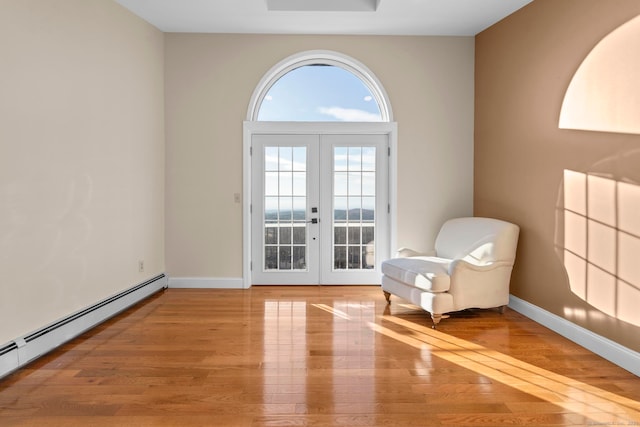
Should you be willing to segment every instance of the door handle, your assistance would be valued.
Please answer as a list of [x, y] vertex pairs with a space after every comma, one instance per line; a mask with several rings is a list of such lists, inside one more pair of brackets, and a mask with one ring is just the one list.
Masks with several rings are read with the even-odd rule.
[[309, 223], [316, 224], [320, 221], [319, 220], [318, 218], [313, 218], [310, 220], [306, 222]]

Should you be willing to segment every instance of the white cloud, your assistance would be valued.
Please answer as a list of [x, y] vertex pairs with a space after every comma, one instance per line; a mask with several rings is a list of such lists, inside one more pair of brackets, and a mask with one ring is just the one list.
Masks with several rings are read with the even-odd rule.
[[318, 107], [318, 113], [330, 116], [340, 121], [363, 122], [378, 122], [382, 120], [380, 114], [372, 113], [357, 109], [351, 109], [339, 107]]
[[365, 100], [363, 101], [369, 102], [373, 99], [372, 96], [368, 95], [363, 98]]
[[266, 95], [264, 99], [267, 101], [269, 101], [273, 100], [273, 97], [270, 95]]

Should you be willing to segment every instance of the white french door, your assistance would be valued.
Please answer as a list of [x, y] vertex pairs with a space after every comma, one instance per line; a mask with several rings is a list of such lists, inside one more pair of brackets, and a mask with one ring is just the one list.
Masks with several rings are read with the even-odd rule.
[[297, 135], [253, 134], [251, 143], [252, 195], [251, 206], [251, 271], [253, 284], [378, 284], [380, 279], [380, 261], [388, 257], [388, 135], [384, 134], [301, 134]]
[[318, 283], [319, 269], [319, 225], [318, 160], [317, 135], [254, 135], [252, 142], [252, 279], [254, 284], [309, 284]]

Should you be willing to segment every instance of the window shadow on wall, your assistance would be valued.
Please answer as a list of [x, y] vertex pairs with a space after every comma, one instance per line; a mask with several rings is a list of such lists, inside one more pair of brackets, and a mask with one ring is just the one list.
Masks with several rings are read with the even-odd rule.
[[[640, 179], [640, 150], [633, 150], [599, 162], [587, 171], [564, 170], [559, 192], [556, 216], [556, 250], [565, 267], [571, 290], [574, 294], [601, 312], [640, 327]], [[606, 36], [591, 50], [574, 75], [565, 94], [559, 120], [559, 128], [564, 129], [640, 134], [640, 65], [640, 15], [620, 26]], [[565, 315], [572, 317], [592, 316], [594, 312], [565, 307]]]
[[[601, 312], [640, 327], [640, 214], [640, 182], [629, 178], [617, 179], [604, 173], [576, 171], [565, 169], [557, 209], [556, 230], [556, 251], [562, 260], [568, 276], [571, 292]], [[640, 161], [640, 150], [631, 156]]]

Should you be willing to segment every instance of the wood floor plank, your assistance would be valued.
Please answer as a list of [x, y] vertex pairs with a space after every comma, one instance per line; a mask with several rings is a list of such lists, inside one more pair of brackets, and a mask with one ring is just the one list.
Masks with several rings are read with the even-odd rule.
[[640, 379], [513, 311], [465, 310], [441, 322], [437, 331], [430, 328], [429, 314], [396, 298], [389, 307], [378, 286], [269, 286], [240, 290], [171, 289], [158, 293], [0, 381], [0, 426], [226, 426], [233, 427], [284, 426], [488, 426], [527, 425], [550, 426], [608, 425], [640, 425]]

